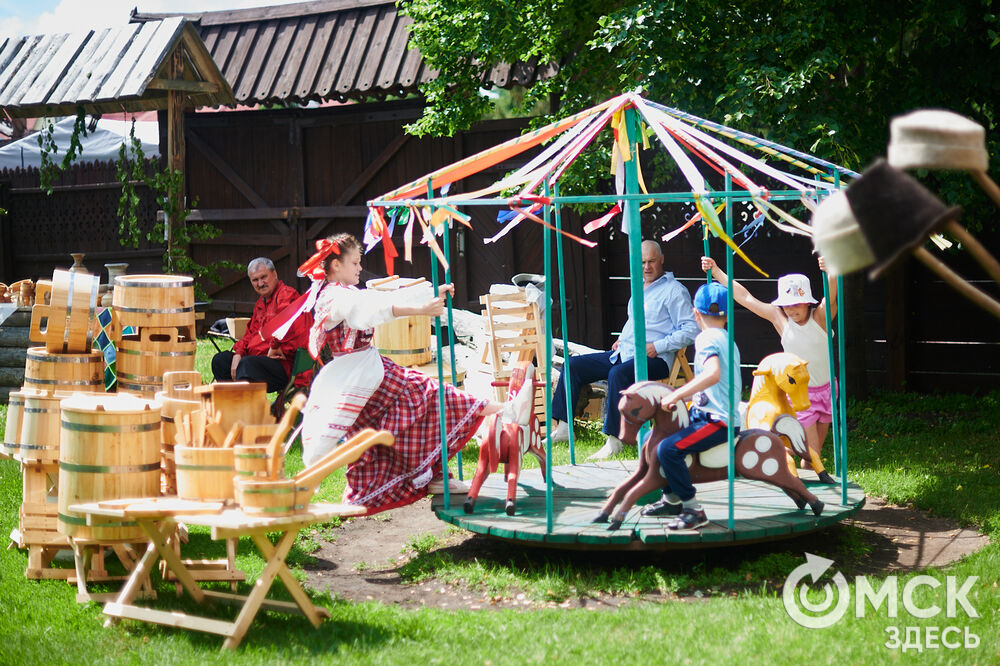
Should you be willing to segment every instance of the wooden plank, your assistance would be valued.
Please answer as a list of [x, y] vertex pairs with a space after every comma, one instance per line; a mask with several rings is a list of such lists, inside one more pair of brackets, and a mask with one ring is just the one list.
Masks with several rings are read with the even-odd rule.
[[244, 75], [240, 79], [238, 88], [233, 91], [237, 99], [245, 99], [251, 95], [259, 78], [262, 66], [270, 58], [272, 44], [277, 30], [277, 22], [271, 21], [263, 25], [263, 29], [258, 31], [258, 37], [249, 61], [246, 66]]
[[208, 93], [218, 93], [222, 88], [215, 82], [179, 80], [172, 80], [160, 78], [154, 78], [149, 81], [146, 90], [172, 90], [190, 93], [195, 93], [199, 92]]
[[242, 72], [244, 63], [252, 45], [256, 32], [256, 26], [249, 24], [245, 24], [241, 26], [233, 48], [232, 54], [223, 73], [224, 78], [228, 81], [237, 81]]
[[367, 44], [375, 22], [375, 15], [371, 13], [364, 13], [356, 25], [352, 39], [353, 48], [349, 49], [343, 60], [336, 82], [336, 91], [342, 94], [352, 90], [356, 85], [359, 70], [363, 62], [365, 49], [361, 46]]
[[337, 78], [357, 22], [360, 15], [359, 11], [355, 10], [338, 14], [338, 23], [334, 32], [334, 36], [318, 78], [317, 92], [324, 97], [335, 91]]
[[280, 99], [285, 99], [293, 92], [296, 80], [300, 71], [302, 60], [305, 56], [307, 48], [312, 38], [318, 19], [317, 15], [313, 14], [301, 17], [299, 20], [294, 39], [286, 54], [281, 74], [277, 79], [272, 91], [275, 98]]
[[397, 14], [396, 7], [381, 8], [377, 11], [371, 36], [368, 41], [366, 58], [362, 62], [356, 80], [355, 86], [358, 90], [367, 91], [372, 89], [377, 83], [376, 77], [385, 57], [385, 51], [389, 38], [392, 33], [394, 21]]
[[335, 14], [330, 13], [320, 16], [310, 47], [301, 66], [293, 93], [300, 98], [305, 98], [313, 95], [317, 75], [319, 71], [337, 21]]
[[[299, 606], [293, 602], [269, 599], [265, 599], [261, 605], [261, 609], [289, 614], [293, 614], [305, 616], [305, 614]], [[229, 605], [236, 606], [242, 606], [248, 598], [244, 595], [234, 594], [211, 590], [205, 590], [205, 594], [207, 598]], [[313, 607], [318, 615], [328, 618], [330, 617], [329, 610], [321, 607]]]
[[224, 636], [231, 636], [235, 623], [188, 615], [174, 611], [170, 612], [127, 605], [112, 602], [105, 605], [103, 612], [107, 616], [119, 619], [128, 619], [158, 624], [178, 628], [216, 634]]
[[168, 63], [172, 50], [178, 47], [184, 18], [180, 17], [174, 17], [158, 22], [156, 29], [148, 38], [127, 77], [123, 80], [114, 97], [137, 97], [142, 96], [149, 82], [156, 76], [157, 72]]
[[29, 45], [30, 49], [24, 49], [19, 54], [19, 63], [11, 78], [0, 97], [0, 106], [16, 107], [27, 88], [33, 81], [39, 69], [44, 63], [45, 56], [54, 41], [55, 35], [42, 35]]
[[189, 142], [202, 156], [218, 170], [235, 189], [243, 195], [252, 206], [259, 208], [263, 208], [268, 206], [267, 202], [240, 176], [235, 171], [220, 155], [198, 136], [196, 132], [189, 128], [186, 133]]
[[413, 22], [407, 17], [402, 16], [397, 12], [392, 12], [391, 17], [386, 16], [386, 22], [391, 19], [392, 25], [384, 47], [375, 82], [379, 88], [386, 89], [398, 85], [398, 73], [408, 50], [408, 26]]
[[[274, 97], [274, 85], [296, 32], [299, 21], [297, 18], [290, 21], [282, 21], [275, 28], [275, 34], [263, 68], [259, 74], [255, 74], [256, 85], [249, 92], [254, 99], [269, 99]], [[241, 84], [241, 89], [245, 88]]]
[[89, 79], [85, 74], [92, 66], [97, 54], [102, 52], [105, 42], [111, 38], [115, 31], [111, 28], [105, 28], [91, 33], [79, 54], [73, 61], [60, 82], [50, 96], [50, 102], [61, 103], [76, 101], [76, 95], [86, 84]]
[[105, 81], [113, 72], [120, 59], [140, 30], [140, 24], [130, 24], [116, 29], [102, 44], [102, 51], [95, 54], [98, 59], [93, 64], [93, 68], [83, 73], [86, 78], [86, 84], [78, 94], [78, 100], [94, 100], [97, 96]]
[[51, 94], [61, 82], [88, 39], [93, 35], [93, 31], [81, 31], [68, 34], [45, 64], [43, 69], [34, 82], [21, 99], [21, 104], [36, 104], [43, 103], [49, 100]]
[[[228, 62], [232, 54], [232, 50], [239, 34], [239, 26], [222, 26], [219, 30], [219, 35], [217, 42], [212, 51], [213, 59], [227, 81], [236, 81], [226, 76]], [[246, 99], [237, 96], [238, 100]]]
[[144, 23], [129, 44], [99, 89], [96, 90], [93, 96], [93, 101], [120, 101], [118, 94], [145, 48], [151, 38], [161, 25], [157, 23]]

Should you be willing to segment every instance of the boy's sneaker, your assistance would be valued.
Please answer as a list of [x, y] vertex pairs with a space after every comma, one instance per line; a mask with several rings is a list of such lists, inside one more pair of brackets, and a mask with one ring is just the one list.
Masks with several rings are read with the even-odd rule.
[[705, 525], [709, 522], [703, 509], [697, 509], [683, 508], [678, 516], [666, 526], [671, 530], [691, 530]]
[[680, 514], [683, 506], [680, 502], [672, 503], [665, 498], [661, 499], [644, 507], [641, 512], [641, 515], [650, 517], [667, 516], [676, 516]]

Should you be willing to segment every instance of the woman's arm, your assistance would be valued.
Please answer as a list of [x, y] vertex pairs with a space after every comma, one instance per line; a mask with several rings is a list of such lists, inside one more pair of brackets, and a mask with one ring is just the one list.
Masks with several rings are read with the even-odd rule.
[[[785, 322], [785, 315], [778, 307], [758, 300], [741, 284], [733, 279], [732, 284], [734, 301], [738, 303], [760, 317], [772, 323], [780, 334]], [[701, 261], [702, 270], [711, 270], [712, 278], [725, 285], [730, 284], [727, 275], [712, 258], [702, 256]]]

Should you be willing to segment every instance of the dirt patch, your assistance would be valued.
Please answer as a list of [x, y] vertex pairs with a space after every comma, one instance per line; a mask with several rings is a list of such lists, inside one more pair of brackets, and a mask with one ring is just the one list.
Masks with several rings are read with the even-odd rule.
[[[307, 585], [319, 591], [329, 591], [333, 596], [354, 601], [372, 600], [409, 607], [427, 606], [456, 609], [551, 607], [600, 609], [619, 606], [636, 598], [611, 595], [573, 597], [561, 602], [535, 602], [518, 592], [511, 599], [434, 580], [417, 584], [406, 582], [399, 570], [412, 556], [411, 541], [431, 534], [443, 541], [435, 548], [456, 561], [493, 561], [543, 565], [555, 561], [586, 568], [663, 566], [663, 553], [615, 553], [556, 551], [521, 546], [458, 530], [437, 519], [426, 500], [376, 516], [351, 520], [335, 531], [337, 538], [335, 542], [321, 541], [321, 548], [313, 554], [317, 562], [306, 567]], [[870, 553], [852, 573], [879, 573], [914, 570], [947, 565], [987, 545], [988, 538], [969, 528], [961, 528], [952, 521], [916, 509], [889, 505], [877, 498], [870, 498], [855, 518], [844, 523], [861, 528]], [[774, 550], [774, 543], [740, 547], [670, 553], [671, 566], [737, 567], [740, 561]], [[780, 543], [788, 550], [817, 552], [830, 537], [829, 530]], [[650, 593], [639, 598], [650, 601], [662, 600], [664, 595]], [[680, 600], [697, 600], [698, 594]]]

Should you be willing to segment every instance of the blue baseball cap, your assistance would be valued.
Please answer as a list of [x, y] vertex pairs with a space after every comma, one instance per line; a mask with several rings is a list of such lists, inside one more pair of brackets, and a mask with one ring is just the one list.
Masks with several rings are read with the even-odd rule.
[[728, 292], [725, 286], [717, 282], [701, 285], [697, 291], [693, 301], [694, 309], [703, 315], [722, 316], [726, 315], [727, 305], [727, 298]]

